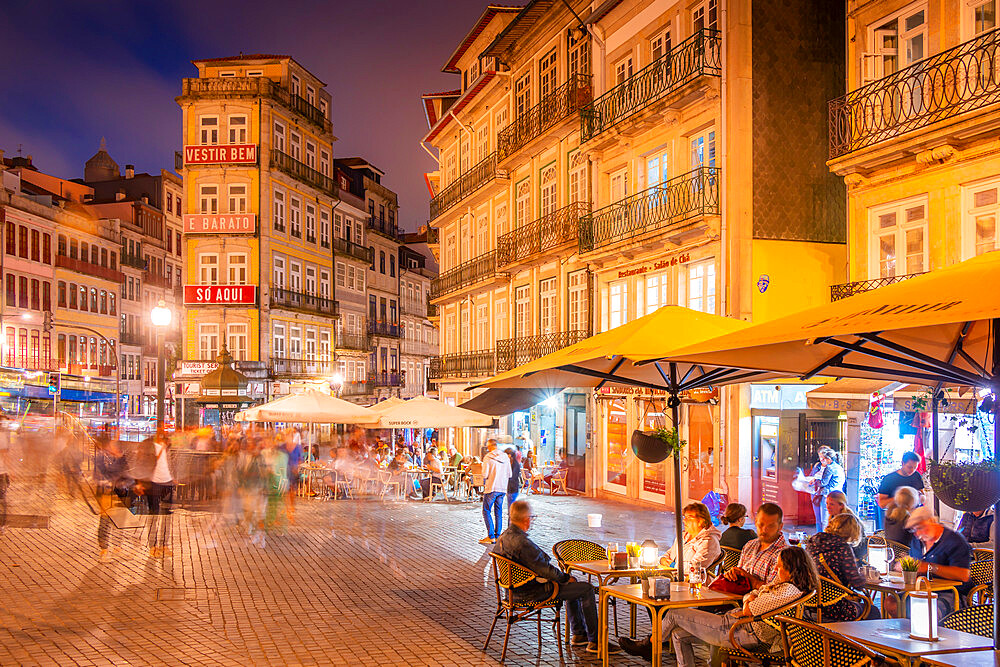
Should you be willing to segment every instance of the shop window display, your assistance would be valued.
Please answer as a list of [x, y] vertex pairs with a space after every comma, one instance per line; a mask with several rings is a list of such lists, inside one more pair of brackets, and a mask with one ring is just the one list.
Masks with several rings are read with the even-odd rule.
[[609, 401], [606, 408], [606, 434], [605, 441], [607, 445], [607, 483], [617, 485], [626, 486], [627, 482], [626, 468], [628, 463], [629, 437], [627, 430], [626, 400], [620, 398]]

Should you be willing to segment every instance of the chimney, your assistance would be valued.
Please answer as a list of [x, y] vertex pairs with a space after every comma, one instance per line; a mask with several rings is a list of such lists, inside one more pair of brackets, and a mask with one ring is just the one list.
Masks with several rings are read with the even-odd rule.
[[134, 176], [134, 169], [135, 169], [134, 165], [128, 164], [125, 167], [125, 179], [132, 179]]
[[126, 195], [124, 190], [122, 189], [117, 191], [115, 197], [115, 201], [122, 201], [124, 200]]

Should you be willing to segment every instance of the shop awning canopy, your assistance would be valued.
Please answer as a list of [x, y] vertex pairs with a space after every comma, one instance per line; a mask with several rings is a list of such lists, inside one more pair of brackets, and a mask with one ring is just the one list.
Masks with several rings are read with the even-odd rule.
[[541, 389], [524, 389], [492, 388], [485, 391], [459, 406], [463, 408], [494, 416], [502, 416], [525, 410], [545, 400], [556, 393]]
[[364, 424], [373, 422], [378, 415], [367, 408], [343, 400], [317, 390], [309, 390], [300, 394], [293, 394], [270, 402], [241, 411], [234, 416], [235, 421], [252, 422], [317, 423], [350, 424]]
[[450, 405], [442, 401], [423, 396], [418, 396], [395, 404], [375, 413], [375, 419], [369, 424], [369, 428], [434, 428], [457, 427], [488, 427], [493, 425], [493, 417], [467, 409]]

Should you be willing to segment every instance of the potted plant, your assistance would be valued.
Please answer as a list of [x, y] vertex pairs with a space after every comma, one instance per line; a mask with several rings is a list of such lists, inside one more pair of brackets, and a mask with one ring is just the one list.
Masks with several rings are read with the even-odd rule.
[[1000, 498], [1000, 462], [995, 457], [975, 463], [960, 463], [952, 461], [928, 462], [928, 470], [931, 486], [937, 498], [946, 505], [959, 511], [982, 511], [997, 503]]
[[916, 581], [919, 562], [914, 558], [908, 556], [903, 558], [899, 562], [904, 584], [908, 587], [914, 586]]
[[636, 429], [631, 436], [631, 445], [633, 452], [638, 459], [646, 463], [659, 463], [673, 455], [679, 454], [680, 450], [687, 444], [685, 440], [680, 439], [676, 428], [659, 427], [650, 432], [644, 432]]

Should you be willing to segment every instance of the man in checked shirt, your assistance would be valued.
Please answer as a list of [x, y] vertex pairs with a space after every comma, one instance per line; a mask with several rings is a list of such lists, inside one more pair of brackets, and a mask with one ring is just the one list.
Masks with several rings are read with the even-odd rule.
[[761, 505], [756, 514], [755, 521], [758, 537], [748, 542], [743, 548], [738, 565], [723, 574], [726, 579], [735, 580], [741, 575], [746, 576], [755, 590], [768, 583], [772, 582], [776, 576], [778, 555], [787, 545], [782, 532], [783, 516], [781, 507], [776, 504], [768, 502]]

